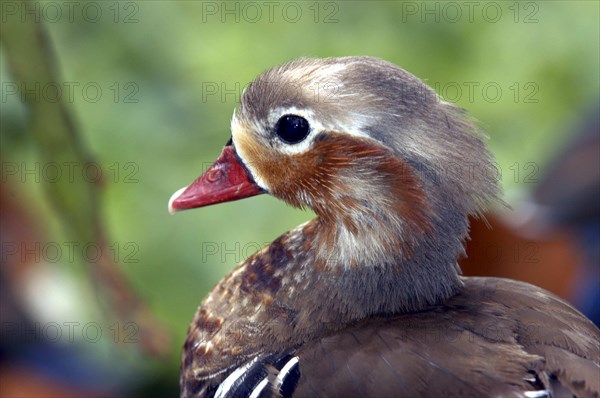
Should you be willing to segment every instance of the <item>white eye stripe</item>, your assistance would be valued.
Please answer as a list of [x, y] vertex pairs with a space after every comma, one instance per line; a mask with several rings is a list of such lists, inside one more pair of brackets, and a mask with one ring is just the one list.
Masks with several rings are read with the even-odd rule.
[[295, 107], [278, 107], [271, 111], [268, 117], [268, 122], [271, 127], [275, 126], [281, 117], [290, 114], [300, 116], [307, 120], [310, 127], [310, 131], [307, 137], [301, 142], [294, 144], [281, 143], [277, 148], [282, 152], [289, 155], [299, 154], [308, 151], [311, 147], [315, 137], [321, 132], [334, 131], [341, 132], [350, 136], [367, 138], [372, 139], [369, 135], [363, 131], [363, 128], [368, 125], [362, 115], [357, 115], [354, 119], [357, 123], [349, 124], [323, 124], [317, 119], [315, 113], [310, 109], [303, 109]]

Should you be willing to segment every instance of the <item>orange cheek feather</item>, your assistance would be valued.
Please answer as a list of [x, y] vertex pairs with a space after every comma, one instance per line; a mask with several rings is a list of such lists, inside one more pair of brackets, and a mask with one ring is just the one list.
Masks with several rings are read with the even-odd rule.
[[[377, 217], [355, 198], [342, 194], [351, 191], [338, 177], [341, 173], [352, 176], [353, 169], [371, 169], [375, 175], [379, 175], [380, 193], [388, 198], [389, 208], [385, 210], [402, 218], [411, 228], [414, 233], [425, 233], [429, 231], [427, 198], [412, 167], [396, 157], [387, 149], [367, 140], [338, 133], [328, 133], [322, 138], [318, 138], [309, 150], [301, 154], [289, 155], [283, 154], [274, 149], [262, 146], [243, 135], [237, 144], [243, 148], [248, 160], [259, 175], [269, 185], [270, 193], [296, 207], [310, 206], [325, 223], [341, 218], [350, 232], [355, 232], [360, 227], [354, 224], [352, 217], [343, 217], [354, 210], [367, 211], [372, 217]], [[357, 180], [356, 184], [375, 183]]]

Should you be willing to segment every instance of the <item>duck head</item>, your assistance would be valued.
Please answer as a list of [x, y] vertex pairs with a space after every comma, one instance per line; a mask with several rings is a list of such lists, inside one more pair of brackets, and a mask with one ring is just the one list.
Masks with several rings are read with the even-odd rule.
[[461, 109], [438, 98], [435, 92], [414, 76], [390, 63], [372, 57], [344, 57], [323, 59], [299, 59], [269, 70], [261, 75], [247, 87], [233, 116], [231, 126], [232, 136], [216, 163], [191, 185], [175, 193], [168, 204], [171, 212], [268, 193], [295, 207], [310, 207], [317, 215], [315, 256], [329, 266], [352, 267], [394, 263], [420, 254], [431, 257], [429, 261], [451, 262], [454, 268], [468, 230], [468, 215], [478, 215], [489, 200], [497, 197], [499, 190], [491, 156], [483, 141], [483, 134]]

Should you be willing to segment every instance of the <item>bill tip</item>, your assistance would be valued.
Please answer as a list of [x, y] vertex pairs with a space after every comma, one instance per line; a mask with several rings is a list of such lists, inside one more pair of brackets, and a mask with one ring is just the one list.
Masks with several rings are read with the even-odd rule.
[[184, 187], [178, 190], [173, 194], [171, 196], [168, 203], [168, 210], [169, 214], [173, 215], [177, 210], [173, 205], [174, 201], [188, 188]]

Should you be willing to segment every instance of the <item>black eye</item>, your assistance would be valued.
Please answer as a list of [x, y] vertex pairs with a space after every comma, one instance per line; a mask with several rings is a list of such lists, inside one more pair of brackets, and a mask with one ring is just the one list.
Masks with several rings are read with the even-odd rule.
[[306, 138], [310, 131], [310, 127], [308, 121], [302, 117], [294, 115], [283, 115], [278, 121], [275, 127], [276, 134], [284, 141], [288, 143], [293, 144], [300, 142]]

